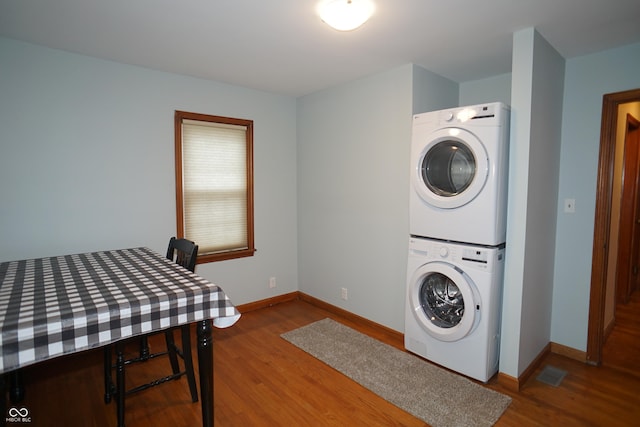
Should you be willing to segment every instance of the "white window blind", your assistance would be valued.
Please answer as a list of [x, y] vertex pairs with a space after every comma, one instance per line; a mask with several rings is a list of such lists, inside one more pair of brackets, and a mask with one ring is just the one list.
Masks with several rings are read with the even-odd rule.
[[249, 245], [247, 233], [247, 165], [246, 136], [247, 128], [243, 126], [184, 119], [182, 125], [184, 235], [187, 239], [195, 241], [199, 246], [199, 254], [208, 254], [247, 249]]

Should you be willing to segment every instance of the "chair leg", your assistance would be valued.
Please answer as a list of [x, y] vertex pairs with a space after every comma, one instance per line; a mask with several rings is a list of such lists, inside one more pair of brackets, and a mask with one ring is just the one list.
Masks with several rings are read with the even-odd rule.
[[141, 360], [148, 360], [150, 355], [150, 351], [148, 341], [148, 337], [145, 335], [140, 338], [140, 343], [139, 356]]
[[167, 350], [170, 362], [172, 369], [174, 375], [180, 373], [180, 370], [177, 358], [175, 341], [174, 340], [173, 331], [174, 330], [170, 329], [165, 331], [165, 338]]
[[117, 390], [116, 394], [117, 408], [117, 427], [124, 427], [125, 401], [125, 363], [123, 344], [119, 342], [116, 346], [116, 351], [117, 355], [116, 360], [116, 376]]
[[[116, 399], [117, 423], [118, 427], [123, 427], [125, 419], [125, 396], [127, 393], [125, 385], [125, 365], [130, 362], [125, 360], [123, 342], [119, 342], [115, 344], [116, 361], [115, 368], [115, 387], [112, 377], [112, 350], [113, 346], [109, 345], [104, 347], [104, 371], [105, 403], [109, 403], [114, 395]], [[165, 338], [172, 369], [174, 375], [178, 375], [176, 379], [181, 375], [186, 374], [192, 399], [192, 402], [198, 402], [198, 397], [197, 386], [195, 378], [190, 336], [190, 325], [183, 325], [181, 328], [182, 352], [176, 346], [172, 330], [165, 331]], [[129, 390], [132, 392], [142, 390], [154, 385], [160, 384], [171, 377], [164, 377], [166, 378]], [[144, 360], [143, 348], [148, 348], [146, 337], [140, 339], [140, 357], [143, 361], [149, 358], [148, 352]], [[177, 356], [179, 353], [182, 357], [185, 365], [185, 372], [181, 374]]]
[[104, 400], [107, 404], [111, 402], [112, 394], [113, 390], [112, 373], [112, 365], [111, 358], [112, 350], [111, 345], [104, 346], [104, 385], [105, 389]]
[[198, 395], [194, 371], [191, 347], [190, 332], [190, 327], [188, 324], [182, 326], [181, 330], [182, 340], [182, 348], [186, 374], [192, 398], [192, 402], [198, 402]]

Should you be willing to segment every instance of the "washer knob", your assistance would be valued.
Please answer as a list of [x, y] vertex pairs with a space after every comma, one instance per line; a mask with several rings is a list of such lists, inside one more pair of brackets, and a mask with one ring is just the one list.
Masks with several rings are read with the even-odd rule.
[[444, 115], [444, 119], [446, 122], [450, 122], [454, 118], [454, 114], [451, 112], [446, 112]]
[[439, 252], [441, 257], [444, 258], [448, 256], [449, 252], [449, 250], [445, 247], [441, 247]]

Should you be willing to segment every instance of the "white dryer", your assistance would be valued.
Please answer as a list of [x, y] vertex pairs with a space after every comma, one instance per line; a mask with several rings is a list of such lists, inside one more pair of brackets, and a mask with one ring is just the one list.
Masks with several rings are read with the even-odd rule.
[[504, 243], [506, 239], [506, 213], [510, 108], [502, 103], [492, 103], [417, 114], [413, 119], [411, 161], [410, 210], [410, 235], [492, 246]]
[[409, 244], [408, 275], [404, 340], [406, 349], [444, 367], [486, 383], [498, 371], [502, 287], [504, 264], [504, 247], [485, 247], [412, 237]]

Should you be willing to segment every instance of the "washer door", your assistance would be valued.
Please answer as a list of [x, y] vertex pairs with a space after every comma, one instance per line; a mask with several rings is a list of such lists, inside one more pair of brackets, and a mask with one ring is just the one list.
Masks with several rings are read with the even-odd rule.
[[475, 286], [469, 277], [458, 268], [450, 264], [439, 262], [432, 262], [422, 265], [412, 276], [409, 288], [409, 304], [418, 322], [427, 333], [438, 340], [449, 342], [460, 340], [470, 333], [479, 320], [480, 301]]
[[489, 169], [489, 162], [485, 148], [476, 136], [466, 130], [457, 128], [439, 129], [431, 135], [429, 141], [413, 161], [415, 169], [412, 180], [414, 188], [425, 202], [439, 208], [451, 209], [460, 207], [470, 202], [480, 193], [487, 180]]

